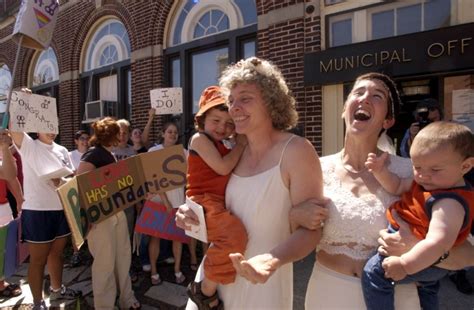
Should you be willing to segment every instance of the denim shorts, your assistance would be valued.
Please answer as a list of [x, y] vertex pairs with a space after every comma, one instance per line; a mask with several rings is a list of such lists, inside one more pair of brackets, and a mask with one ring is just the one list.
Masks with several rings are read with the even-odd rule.
[[65, 237], [71, 234], [66, 218], [63, 210], [51, 211], [23, 210], [21, 215], [22, 233], [22, 241], [33, 243], [46, 243], [53, 242], [55, 239]]

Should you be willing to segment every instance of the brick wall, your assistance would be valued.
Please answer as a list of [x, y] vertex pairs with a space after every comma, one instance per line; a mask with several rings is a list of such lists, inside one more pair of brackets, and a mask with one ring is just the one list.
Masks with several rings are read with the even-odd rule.
[[[71, 77], [62, 80], [59, 85], [59, 108], [61, 141], [66, 147], [73, 148], [72, 134], [79, 129], [82, 120], [80, 98], [80, 81], [77, 75], [81, 70], [81, 54], [91, 28], [103, 17], [112, 16], [120, 20], [128, 31], [132, 52], [144, 48], [155, 47], [163, 43], [167, 20], [174, 2], [170, 0], [156, 1], [111, 1], [102, 1], [102, 5], [97, 9], [95, 1], [79, 1], [61, 10], [53, 37], [52, 46], [58, 58], [60, 74]], [[303, 55], [308, 52], [320, 50], [320, 21], [318, 16], [309, 15], [302, 12], [300, 17], [276, 23], [258, 31], [258, 55], [275, 63], [282, 71], [297, 102], [297, 107], [300, 117], [300, 127], [307, 138], [320, 150], [321, 144], [321, 87], [304, 87], [303, 82]], [[164, 60], [162, 55], [151, 55], [147, 57], [138, 59], [131, 64], [132, 84], [132, 111], [131, 122], [133, 127], [143, 128], [147, 121], [149, 105], [149, 90], [166, 85], [164, 77]], [[256, 5], [259, 16], [289, 7], [308, 3], [309, 0], [257, 0]], [[23, 49], [15, 85], [27, 85], [28, 71], [34, 51]], [[10, 40], [0, 43], [0, 62], [6, 63], [12, 71], [17, 46]], [[152, 141], [156, 141], [163, 119], [157, 117], [152, 128]], [[13, 24], [0, 30], [0, 39], [12, 34]], [[68, 1], [64, 0], [60, 3], [69, 5]]]
[[[317, 150], [321, 155], [322, 137], [322, 118], [321, 87], [305, 87], [303, 82], [304, 78], [304, 54], [308, 52], [320, 50], [320, 17], [302, 12], [301, 17], [274, 24], [258, 32], [258, 56], [269, 60], [276, 64], [282, 72], [296, 100], [299, 117], [298, 131], [311, 141]], [[274, 10], [281, 10], [292, 5], [304, 3], [309, 1], [291, 1], [285, 0], [266, 1], [262, 0], [257, 2], [257, 11], [259, 15], [268, 14]]]

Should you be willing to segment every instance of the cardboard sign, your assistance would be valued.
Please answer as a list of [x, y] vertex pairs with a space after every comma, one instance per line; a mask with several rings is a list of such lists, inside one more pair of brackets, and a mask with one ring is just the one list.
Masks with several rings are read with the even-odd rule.
[[58, 121], [55, 98], [22, 92], [12, 92], [12, 95], [10, 105], [10, 114], [11, 126], [10, 128], [12, 131], [27, 132], [58, 133]]
[[199, 223], [199, 225], [191, 225], [191, 230], [187, 230], [185, 231], [186, 235], [199, 240], [205, 243], [208, 243], [207, 233], [206, 220], [205, 222], [204, 208], [200, 205], [195, 202], [188, 197], [186, 197], [186, 205], [197, 215]]
[[76, 246], [81, 247], [91, 224], [97, 224], [124, 209], [137, 204], [144, 204], [146, 193], [162, 193], [186, 185], [186, 159], [182, 145], [177, 145], [154, 152], [143, 153], [77, 176], [58, 189], [59, 194], [73, 237]]
[[49, 46], [51, 41], [56, 22], [57, 16], [59, 12], [59, 5], [58, 0], [23, 0], [17, 16], [12, 36], [12, 37], [17, 43], [22, 35], [23, 36], [22, 45], [29, 48], [38, 49], [44, 49]]
[[165, 205], [150, 201], [146, 201], [135, 226], [135, 231], [144, 234], [150, 235], [154, 237], [178, 241], [184, 243], [188, 243], [191, 239], [186, 235], [184, 230], [176, 226], [175, 217], [177, 209], [168, 210]]
[[171, 114], [179, 114], [183, 112], [182, 87], [177, 87], [175, 88], [163, 88], [155, 89], [150, 91], [151, 107], [156, 109], [156, 115]]

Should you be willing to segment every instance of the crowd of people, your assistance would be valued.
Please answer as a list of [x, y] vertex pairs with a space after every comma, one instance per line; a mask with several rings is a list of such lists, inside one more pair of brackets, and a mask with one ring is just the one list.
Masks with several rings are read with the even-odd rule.
[[[394, 125], [401, 103], [396, 84], [384, 73], [370, 73], [359, 76], [345, 102], [342, 117], [346, 129], [343, 149], [336, 154], [320, 157], [309, 140], [291, 133], [298, 121], [295, 100], [280, 70], [268, 60], [252, 57], [227, 67], [217, 84], [203, 90], [195, 119], [196, 131], [187, 145], [188, 170], [186, 187], [147, 197], [150, 202], [161, 205], [173, 218], [180, 229], [189, 230], [200, 224], [197, 216], [185, 202], [186, 196], [204, 208], [209, 247], [197, 269], [196, 240], [189, 239], [191, 267], [198, 270], [187, 289], [189, 300], [186, 309], [291, 309], [293, 304], [293, 276], [292, 263], [315, 251], [316, 259], [306, 291], [305, 305], [306, 309], [344, 309], [413, 308], [438, 309], [439, 279], [449, 272], [473, 265], [474, 247], [465, 239], [472, 233], [474, 214], [474, 193], [471, 179], [474, 163], [474, 136], [470, 129], [460, 124], [442, 121], [442, 111], [434, 100], [421, 102], [415, 112], [416, 121], [408, 128], [400, 150], [401, 156], [386, 153], [379, 147], [380, 135]], [[35, 140], [25, 133], [1, 131], [0, 138], [3, 160], [0, 170], [0, 221], [4, 224], [12, 220], [12, 209], [5, 207], [7, 187], [13, 193], [22, 224], [22, 240], [28, 244], [30, 255], [28, 281], [34, 300], [34, 309], [46, 309], [43, 294], [43, 275], [46, 264], [50, 275], [49, 299], [76, 299], [82, 294], [62, 284], [63, 252], [71, 233], [55, 190], [70, 174], [82, 174], [144, 152], [152, 152], [178, 144], [179, 126], [174, 122], [164, 123], [158, 144], [151, 145], [149, 137], [156, 111], [150, 109], [145, 129], [132, 128], [128, 120], [106, 117], [93, 123], [90, 131], [79, 130], [73, 138], [77, 149], [71, 152], [54, 142], [55, 134], [38, 133]], [[138, 309], [142, 306], [131, 288], [136, 276], [132, 267], [132, 248], [139, 248], [143, 270], [150, 272], [150, 285], [159, 285], [162, 281], [156, 265], [160, 252], [173, 252], [175, 283], [186, 281], [181, 269], [182, 242], [175, 240], [167, 242], [159, 234], [137, 238], [134, 227], [143, 206], [138, 205], [119, 212], [92, 226], [87, 236], [88, 248], [92, 256], [92, 283], [95, 309], [112, 309], [117, 303], [120, 308]], [[11, 297], [22, 293], [19, 287], [0, 278], [0, 294]], [[63, 168], [70, 172], [53, 179], [44, 179], [45, 168]], [[12, 140], [24, 166], [19, 170], [10, 148]], [[80, 265], [79, 252], [75, 248], [70, 265]], [[24, 177], [23, 194], [18, 179], [18, 169]]]

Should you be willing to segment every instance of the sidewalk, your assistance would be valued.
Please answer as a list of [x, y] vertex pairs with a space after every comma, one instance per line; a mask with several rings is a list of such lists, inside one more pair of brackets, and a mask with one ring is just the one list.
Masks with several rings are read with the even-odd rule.
[[[158, 269], [163, 281], [162, 285], [152, 286], [149, 278], [150, 274], [140, 271], [138, 281], [133, 284], [133, 288], [144, 310], [153, 309], [184, 309], [187, 300], [186, 291], [186, 285], [194, 278], [194, 272], [189, 269], [189, 256], [185, 246], [183, 250], [182, 271], [186, 277], [186, 281], [179, 285], [174, 283], [173, 264], [158, 263]], [[65, 266], [63, 277], [63, 282], [75, 289], [82, 290], [84, 297], [79, 300], [52, 304], [52, 309], [93, 309], [93, 302], [91, 282], [90, 256], [83, 252], [84, 265], [74, 268]], [[474, 309], [474, 295], [465, 295], [458, 292], [453, 283], [447, 277], [441, 281], [440, 310], [469, 310]], [[313, 254], [295, 264], [294, 273], [294, 310], [304, 310], [304, 299], [307, 282], [311, 273], [314, 262]], [[31, 309], [32, 299], [30, 291], [26, 281], [28, 262], [20, 267], [15, 276], [11, 277], [8, 281], [22, 284], [23, 294], [18, 297], [0, 301], [0, 309]], [[470, 280], [474, 285], [474, 271], [467, 273]], [[46, 272], [45, 291], [49, 284], [48, 276]], [[50, 306], [49, 299], [45, 302]]]

